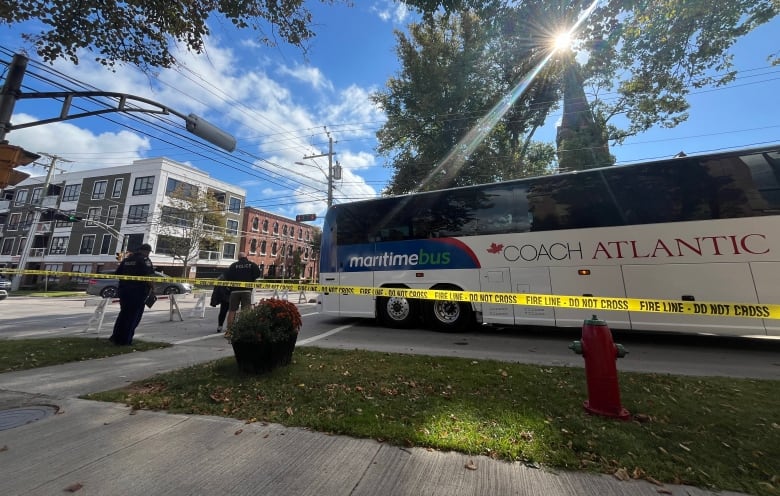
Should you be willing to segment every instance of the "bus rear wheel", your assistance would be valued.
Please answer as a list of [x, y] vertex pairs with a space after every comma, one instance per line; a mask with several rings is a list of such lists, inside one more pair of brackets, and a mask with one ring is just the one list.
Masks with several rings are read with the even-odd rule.
[[412, 325], [414, 316], [413, 305], [411, 301], [405, 298], [393, 297], [383, 297], [378, 299], [378, 312], [381, 322], [388, 327], [399, 328], [406, 328]]
[[464, 332], [474, 321], [473, 312], [469, 303], [460, 302], [448, 300], [436, 300], [428, 304], [428, 312], [429, 320], [434, 329], [443, 332]]

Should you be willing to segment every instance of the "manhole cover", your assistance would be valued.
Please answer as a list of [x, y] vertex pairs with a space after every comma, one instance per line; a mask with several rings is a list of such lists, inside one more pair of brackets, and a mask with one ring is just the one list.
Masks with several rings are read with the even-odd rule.
[[41, 405], [0, 411], [0, 431], [10, 429], [28, 424], [45, 418], [56, 413], [59, 409], [55, 406], [45, 405]]

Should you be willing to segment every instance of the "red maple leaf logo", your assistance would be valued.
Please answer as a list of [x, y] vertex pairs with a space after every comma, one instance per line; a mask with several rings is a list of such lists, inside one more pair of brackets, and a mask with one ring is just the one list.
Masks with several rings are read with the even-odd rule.
[[491, 245], [487, 250], [487, 252], [493, 254], [500, 253], [505, 245], [501, 244], [491, 243]]

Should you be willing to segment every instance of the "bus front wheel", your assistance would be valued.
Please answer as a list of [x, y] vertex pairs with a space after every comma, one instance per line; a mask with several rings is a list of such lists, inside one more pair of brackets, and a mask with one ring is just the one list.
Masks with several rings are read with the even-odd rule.
[[394, 297], [387, 297], [378, 298], [378, 311], [381, 322], [389, 327], [398, 328], [406, 328], [412, 325], [414, 314], [412, 303], [409, 299]]
[[428, 313], [431, 323], [435, 330], [446, 332], [461, 332], [467, 330], [470, 324], [474, 322], [473, 312], [469, 303], [446, 300], [436, 300], [428, 304]]

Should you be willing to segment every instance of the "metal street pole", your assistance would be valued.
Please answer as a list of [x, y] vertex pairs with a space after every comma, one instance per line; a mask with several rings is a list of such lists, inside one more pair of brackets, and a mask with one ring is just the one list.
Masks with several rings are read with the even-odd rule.
[[[34, 211], [29, 233], [25, 241], [23, 250], [21, 254], [18, 269], [23, 270], [26, 268], [27, 259], [35, 236], [36, 235], [41, 214], [41, 210], [39, 208]], [[41, 203], [47, 193], [49, 185], [54, 174], [55, 168], [55, 163], [58, 157], [51, 155], [51, 161], [47, 175], [44, 182], [41, 197]], [[17, 292], [24, 274], [16, 274], [12, 282], [11, 290]]]
[[[138, 96], [115, 92], [92, 91], [72, 92], [74, 91], [25, 93], [21, 91], [22, 82], [28, 61], [25, 55], [15, 54], [9, 67], [8, 74], [0, 95], [0, 143], [5, 139], [5, 135], [11, 131], [51, 123], [114, 112], [159, 114], [166, 115], [171, 114], [184, 119], [187, 131], [229, 152], [233, 152], [236, 147], [236, 139], [231, 135], [198, 116], [194, 114], [186, 115], [152, 100]], [[16, 101], [20, 99], [39, 99], [48, 98], [62, 99], [62, 108], [59, 116], [47, 119], [15, 125], [10, 122]], [[117, 99], [117, 107], [73, 114], [69, 114], [73, 98], [94, 98], [96, 97], [107, 97]], [[142, 108], [127, 105], [128, 101], [140, 102], [157, 108]]]

